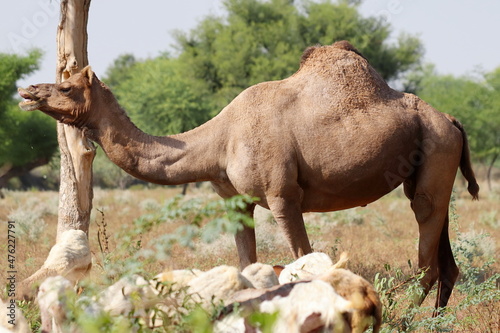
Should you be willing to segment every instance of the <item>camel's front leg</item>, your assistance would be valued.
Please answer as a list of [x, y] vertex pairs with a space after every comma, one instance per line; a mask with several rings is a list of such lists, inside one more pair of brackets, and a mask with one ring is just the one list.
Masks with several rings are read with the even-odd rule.
[[268, 203], [271, 211], [276, 221], [284, 233], [286, 237], [294, 258], [298, 258], [304, 255], [312, 252], [308, 237], [306, 231], [303, 219], [300, 203], [298, 199], [287, 199], [279, 197], [268, 198]]
[[[239, 258], [240, 266], [241, 269], [257, 261], [256, 245], [255, 228], [244, 225], [242, 230], [235, 235], [235, 239]], [[251, 217], [253, 217], [255, 206], [254, 204], [247, 206], [245, 213]]]

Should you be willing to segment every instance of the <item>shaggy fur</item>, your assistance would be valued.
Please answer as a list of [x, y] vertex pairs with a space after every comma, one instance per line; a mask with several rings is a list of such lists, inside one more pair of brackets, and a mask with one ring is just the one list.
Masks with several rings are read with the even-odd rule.
[[59, 242], [52, 247], [46, 260], [40, 269], [32, 275], [20, 283], [21, 294], [27, 299], [32, 298], [35, 286], [48, 277], [60, 275], [66, 278], [74, 285], [81, 279], [87, 275], [90, 270], [92, 265], [91, 258], [91, 254], [88, 242], [87, 235], [82, 230], [67, 230], [61, 236]]

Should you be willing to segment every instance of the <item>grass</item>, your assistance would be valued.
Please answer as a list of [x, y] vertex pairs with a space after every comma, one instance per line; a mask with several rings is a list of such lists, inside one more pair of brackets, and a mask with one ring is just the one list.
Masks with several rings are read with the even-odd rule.
[[[409, 331], [497, 332], [500, 328], [500, 304], [499, 283], [500, 263], [493, 259], [500, 257], [500, 250], [496, 245], [500, 239], [500, 192], [482, 190], [480, 202], [473, 202], [459, 181], [454, 193], [450, 232], [456, 259], [461, 269], [460, 280], [450, 300], [449, 307], [443, 316], [437, 319], [430, 319], [435, 297], [433, 290], [420, 309], [411, 309], [410, 300], [419, 289], [407, 279], [416, 275], [417, 257], [418, 229], [408, 201], [400, 189], [367, 206], [338, 212], [318, 214], [304, 214], [305, 222], [314, 250], [328, 253], [334, 261], [344, 250], [350, 254], [349, 269], [374, 283], [381, 293], [385, 307], [383, 332]], [[88, 281], [99, 290], [127, 273], [138, 272], [148, 278], [167, 269], [195, 268], [206, 270], [222, 264], [237, 266], [238, 262], [233, 237], [222, 231], [231, 231], [223, 216], [218, 198], [204, 183], [200, 188], [190, 187], [184, 206], [172, 200], [182, 189], [165, 187], [149, 189], [121, 190], [95, 190], [94, 207], [91, 218], [90, 239], [94, 265]], [[35, 227], [17, 236], [16, 257], [18, 281], [27, 277], [42, 265], [55, 241], [57, 222], [57, 192], [19, 192], [5, 191], [6, 196], [0, 207], [0, 220], [14, 219], [19, 225], [30, 224]], [[292, 261], [286, 241], [267, 210], [259, 209], [256, 213], [256, 229], [259, 261], [271, 264], [285, 264]], [[25, 310], [35, 330], [39, 324], [35, 306], [24, 304]], [[211, 228], [199, 234], [199, 226], [205, 225], [209, 214], [214, 222]], [[195, 321], [204, 316], [193, 311], [190, 318]], [[6, 269], [1, 269], [0, 279], [5, 282]]]

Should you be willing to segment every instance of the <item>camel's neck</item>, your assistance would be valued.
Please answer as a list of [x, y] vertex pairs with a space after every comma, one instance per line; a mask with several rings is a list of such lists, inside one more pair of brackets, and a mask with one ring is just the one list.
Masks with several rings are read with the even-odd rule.
[[215, 133], [220, 127], [211, 128], [208, 123], [188, 132], [171, 136], [160, 137], [148, 135], [137, 128], [116, 103], [108, 103], [105, 107], [111, 107], [106, 112], [107, 117], [96, 122], [95, 129], [89, 129], [89, 136], [99, 144], [111, 161], [133, 176], [146, 181], [166, 185], [174, 185], [200, 181], [213, 181], [220, 173], [220, 164], [224, 150], [221, 133]]

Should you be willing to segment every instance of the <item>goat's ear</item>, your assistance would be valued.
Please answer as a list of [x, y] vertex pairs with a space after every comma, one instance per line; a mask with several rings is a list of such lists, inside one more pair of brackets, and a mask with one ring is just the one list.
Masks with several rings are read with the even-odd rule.
[[93, 73], [92, 69], [90, 65], [88, 65], [81, 70], [81, 74], [88, 79], [89, 83], [92, 84], [92, 80], [94, 76], [94, 71]]

